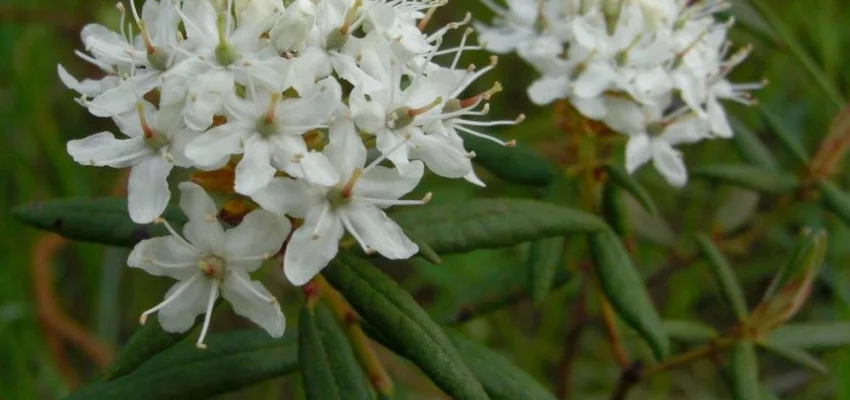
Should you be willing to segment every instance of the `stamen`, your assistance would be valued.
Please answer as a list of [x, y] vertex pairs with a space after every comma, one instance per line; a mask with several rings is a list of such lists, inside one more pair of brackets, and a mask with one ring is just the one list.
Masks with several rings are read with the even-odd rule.
[[459, 125], [455, 125], [454, 128], [461, 131], [482, 139], [488, 140], [501, 145], [505, 147], [512, 147], [516, 146], [516, 140], [511, 140], [506, 142], [499, 139], [495, 137], [481, 133], [471, 129]]
[[203, 342], [207, 333], [207, 332], [211, 318], [211, 316], [215, 302], [218, 296], [218, 283], [212, 283], [210, 293], [207, 304], [204, 321], [198, 340], [196, 343], [196, 347], [200, 349], [205, 349], [208, 347]]
[[422, 18], [417, 26], [418, 29], [423, 33], [425, 29], [435, 13], [438, 7], [439, 6], [435, 6], [430, 8], [429, 8], [427, 12], [423, 18]]
[[352, 199], [359, 200], [373, 204], [381, 206], [405, 206], [424, 205], [431, 201], [433, 197], [432, 193], [428, 192], [422, 199], [418, 200], [400, 200], [380, 199], [369, 197], [365, 197], [357, 196]]
[[152, 308], [147, 310], [143, 312], [139, 319], [140, 325], [144, 325], [146, 322], [149, 315], [156, 312], [160, 310], [172, 302], [178, 297], [196, 280], [202, 275], [198, 274], [195, 274], [181, 286], [176, 290], [168, 297], [163, 301]]
[[235, 278], [245, 286], [251, 293], [269, 303], [273, 304], [277, 302], [276, 298], [272, 296], [267, 296], [258, 291], [254, 285], [251, 282], [247, 281], [238, 274], [233, 274], [233, 272], [230, 276]]
[[349, 218], [345, 214], [341, 213], [340, 217], [346, 229], [355, 239], [361, 247], [366, 254], [373, 254], [377, 251], [375, 249], [365, 244], [365, 242], [362, 238], [357, 232], [354, 228]]
[[168, 221], [163, 218], [157, 218], [154, 223], [159, 223], [163, 224], [172, 236], [180, 243], [186, 248], [196, 252], [200, 251], [179, 235], [173, 228]]

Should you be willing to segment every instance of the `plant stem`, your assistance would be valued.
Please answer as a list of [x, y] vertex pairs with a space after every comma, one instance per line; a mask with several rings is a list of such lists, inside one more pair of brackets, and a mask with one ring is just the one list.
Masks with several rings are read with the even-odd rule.
[[640, 374], [641, 378], [643, 378], [692, 362], [701, 358], [714, 355], [734, 345], [739, 339], [735, 336], [728, 336], [710, 342], [704, 345], [655, 365], [649, 367], [642, 370]]
[[624, 370], [629, 368], [630, 363], [618, 331], [617, 330], [614, 311], [606, 297], [600, 292], [601, 312], [608, 337], [612, 344], [612, 349], [619, 365]]
[[383, 365], [378, 359], [365, 334], [360, 323], [360, 318], [355, 311], [351, 308], [342, 295], [330, 286], [322, 276], [317, 276], [314, 280], [320, 297], [330, 309], [337, 320], [344, 328], [356, 356], [362, 367], [367, 373], [370, 381], [377, 392], [380, 399], [393, 399], [393, 383]]

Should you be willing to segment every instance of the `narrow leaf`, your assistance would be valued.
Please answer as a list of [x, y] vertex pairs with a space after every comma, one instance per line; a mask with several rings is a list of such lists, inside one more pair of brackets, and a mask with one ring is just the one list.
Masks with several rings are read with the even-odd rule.
[[778, 169], [778, 163], [773, 155], [766, 145], [759, 139], [758, 134], [737, 118], [730, 118], [730, 122], [735, 133], [732, 138], [732, 142], [743, 159], [750, 164], [773, 170]]
[[[114, 198], [72, 198], [33, 203], [20, 206], [12, 211], [13, 216], [22, 222], [33, 227], [57, 233], [68, 239], [93, 242], [122, 247], [131, 247], [142, 240], [157, 236], [163, 236], [168, 234], [164, 226], [153, 224], [140, 225], [133, 223], [128, 214], [126, 199]], [[177, 208], [168, 208], [163, 216], [167, 220], [182, 223], [187, 219]]]
[[693, 171], [692, 176], [702, 178], [713, 180], [754, 190], [760, 192], [778, 194], [790, 192], [797, 189], [800, 185], [800, 180], [795, 176], [786, 172], [778, 171], [756, 166], [737, 164], [730, 164], [728, 165], [717, 165], [701, 167]]
[[822, 201], [825, 207], [836, 215], [846, 225], [850, 228], [850, 195], [845, 192], [832, 182], [826, 180], [819, 183], [819, 187], [822, 195]]
[[461, 203], [417, 207], [395, 213], [391, 216], [410, 236], [428, 243], [433, 250], [439, 254], [468, 252], [476, 249], [505, 247], [536, 239], [578, 233], [597, 232], [606, 228], [604, 222], [592, 214], [535, 200], [511, 199], [475, 199]]
[[759, 107], [770, 131], [774, 134], [785, 149], [788, 152], [801, 164], [808, 165], [810, 157], [801, 140], [801, 135], [797, 132], [793, 131], [788, 123], [782, 120], [780, 116], [775, 114], [767, 107]]
[[757, 211], [760, 196], [757, 192], [747, 189], [735, 188], [724, 201], [715, 214], [713, 220], [716, 229], [724, 233], [728, 233], [733, 232], [743, 226], [754, 217]]
[[607, 164], [605, 167], [609, 178], [611, 182], [629, 193], [640, 203], [647, 212], [654, 215], [657, 214], [657, 208], [651, 197], [644, 187], [638, 183], [635, 178], [620, 167], [613, 164]]
[[686, 343], [702, 343], [718, 338], [718, 332], [713, 328], [707, 325], [693, 321], [666, 320], [662, 322], [666, 333], [671, 339]]
[[82, 388], [68, 396], [68, 400], [128, 400], [209, 398], [270, 379], [296, 372], [298, 367], [296, 343], [291, 339], [274, 339], [262, 330], [228, 332], [224, 334], [210, 335], [206, 341], [209, 347], [205, 350], [198, 350], [193, 343], [181, 343], [153, 358], [132, 373], [108, 382], [98, 382]]
[[743, 291], [733, 270], [727, 259], [723, 255], [710, 238], [702, 234], [698, 234], [696, 238], [698, 245], [705, 256], [711, 269], [712, 274], [720, 291], [723, 300], [734, 314], [739, 321], [744, 320], [748, 314], [748, 308]]
[[512, 182], [533, 185], [548, 185], [557, 175], [557, 167], [551, 162], [543, 158], [535, 152], [520, 146], [506, 147], [485, 139], [468, 135], [463, 138], [465, 147], [477, 155], [472, 160], [482, 166], [501, 179]]
[[653, 305], [640, 276], [631, 261], [619, 238], [611, 230], [589, 236], [591, 254], [601, 286], [605, 294], [620, 317], [640, 334], [648, 343], [656, 359], [660, 360], [666, 357], [669, 352], [669, 341], [660, 319]]
[[827, 323], [812, 323], [790, 324], [780, 327], [768, 335], [770, 342], [779, 345], [811, 350], [836, 348], [839, 347], [850, 346], [850, 322], [831, 322]]
[[179, 343], [191, 330], [181, 333], [173, 333], [165, 332], [161, 327], [156, 318], [153, 318], [144, 325], [138, 328], [127, 342], [120, 350], [105, 374], [104, 379], [108, 381], [121, 377], [128, 374], [157, 354]]
[[823, 70], [806, 51], [804, 46], [799, 41], [794, 33], [786, 24], [785, 20], [776, 13], [774, 3], [763, 0], [750, 0], [750, 2], [759, 12], [765, 20], [775, 32], [781, 41], [787, 46], [791, 53], [800, 63], [809, 74], [814, 81], [837, 107], [842, 107], [845, 101], [835, 83]]
[[555, 400], [554, 395], [540, 385], [535, 379], [503, 357], [485, 346], [457, 332], [450, 330], [446, 330], [446, 334], [454, 344], [464, 360], [492, 400]]
[[734, 345], [731, 354], [732, 386], [734, 399], [739, 400], [759, 400], [761, 391], [759, 381], [758, 361], [753, 343], [747, 342], [739, 342]]
[[553, 286], [558, 267], [562, 265], [562, 257], [565, 239], [562, 237], [551, 237], [532, 242], [528, 252], [527, 269], [529, 276], [528, 282], [529, 286], [528, 290], [532, 299], [536, 304], [542, 302], [550, 292]]
[[300, 368], [307, 399], [326, 400], [341, 399], [369, 399], [373, 396], [366, 384], [366, 379], [356, 360], [349, 342], [329, 310], [321, 304], [317, 304], [315, 308], [304, 307], [299, 321], [299, 335], [298, 358], [305, 361], [300, 363]]
[[606, 221], [617, 234], [622, 237], [626, 237], [630, 231], [629, 223], [628, 206], [623, 195], [620, 188], [614, 185], [609, 182], [604, 186], [602, 194], [602, 212]]
[[323, 272], [333, 287], [340, 291], [362, 317], [371, 324], [391, 341], [447, 394], [457, 399], [487, 399], [487, 395], [472, 373], [462, 360], [460, 355], [439, 327], [404, 289], [367, 261], [346, 253], [340, 253]]
[[776, 343], [768, 339], [766, 339], [759, 342], [760, 346], [769, 351], [785, 358], [800, 365], [821, 373], [826, 374], [829, 372], [828, 368], [814, 356], [801, 349]]

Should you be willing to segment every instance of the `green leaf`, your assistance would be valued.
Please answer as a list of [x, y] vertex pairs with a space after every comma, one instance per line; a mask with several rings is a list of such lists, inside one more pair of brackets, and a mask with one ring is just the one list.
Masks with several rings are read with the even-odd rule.
[[719, 181], [725, 183], [755, 190], [760, 192], [778, 194], [786, 193], [796, 190], [800, 185], [800, 180], [795, 176], [785, 172], [768, 169], [763, 167], [739, 164], [732, 164], [728, 165], [714, 165], [698, 168], [693, 171], [692, 176], [702, 178]]
[[666, 320], [663, 322], [664, 330], [671, 339], [687, 343], [702, 343], [718, 338], [718, 332], [713, 328], [707, 325], [693, 321]]
[[190, 333], [191, 329], [181, 333], [170, 333], [163, 330], [156, 318], [153, 318], [144, 325], [138, 328], [127, 342], [120, 350], [105, 374], [104, 379], [108, 381], [129, 374], [152, 357], [163, 351], [168, 349], [178, 343]]
[[801, 135], [791, 129], [789, 124], [784, 121], [767, 107], [759, 107], [765, 120], [771, 132], [775, 135], [787, 152], [789, 152], [799, 163], [804, 165], [808, 164], [810, 158], [807, 151], [800, 140]]
[[810, 323], [790, 324], [780, 327], [768, 335], [770, 342], [779, 345], [811, 350], [818, 349], [827, 349], [841, 347], [850, 346], [850, 322], [830, 322], [828, 323]]
[[613, 164], [607, 164], [605, 167], [609, 178], [611, 182], [629, 193], [640, 203], [647, 212], [653, 215], [657, 215], [657, 208], [651, 197], [644, 187], [638, 183], [635, 178], [620, 167]]
[[604, 222], [592, 214], [540, 201], [519, 199], [474, 199], [460, 203], [426, 206], [413, 208], [392, 214], [393, 219], [411, 236], [428, 243], [433, 250], [440, 254], [469, 252], [476, 249], [505, 247], [532, 240], [575, 233], [583, 233], [600, 231], [606, 229]]
[[714, 244], [710, 238], [702, 234], [696, 236], [698, 246], [706, 258], [711, 269], [712, 274], [721, 293], [723, 300], [734, 314], [739, 321], [746, 319], [748, 314], [748, 308], [743, 291], [731, 266], [726, 258]]
[[850, 227], [850, 194], [848, 194], [842, 190], [836, 185], [829, 181], [823, 181], [818, 184], [822, 195], [822, 201], [825, 207], [836, 215], [846, 226]]
[[331, 314], [323, 304], [317, 304], [315, 308], [303, 307], [299, 322], [299, 337], [298, 358], [305, 361], [300, 363], [301, 374], [307, 399], [326, 400], [341, 399], [371, 399], [372, 395], [362, 371], [358, 364], [348, 340]]
[[602, 289], [618, 315], [647, 341], [656, 359], [660, 360], [665, 358], [669, 352], [669, 341], [660, 319], [653, 305], [640, 276], [634, 267], [628, 254], [617, 236], [610, 231], [594, 234], [589, 237], [591, 254]]
[[630, 221], [628, 211], [628, 206], [619, 187], [614, 185], [609, 182], [603, 187], [601, 206], [603, 215], [606, 221], [617, 234], [622, 237], [626, 237], [630, 231]]
[[535, 379], [503, 357], [485, 346], [457, 332], [450, 330], [446, 330], [446, 334], [454, 344], [464, 360], [492, 400], [556, 400], [555, 396], [539, 384]]
[[759, 12], [765, 20], [775, 32], [778, 37], [787, 47], [790, 52], [800, 63], [809, 74], [814, 81], [824, 92], [836, 106], [841, 107], [844, 105], [845, 101], [840, 92], [833, 79], [831, 79], [807, 52], [805, 48], [800, 42], [794, 32], [786, 24], [783, 18], [774, 11], [776, 3], [763, 0], [750, 0], [750, 2]]
[[827, 374], [829, 371], [827, 367], [815, 357], [804, 350], [774, 342], [768, 339], [764, 339], [759, 342], [760, 346], [771, 352], [798, 364], [824, 374]]
[[535, 152], [520, 146], [506, 147], [488, 140], [470, 135], [465, 135], [464, 140], [465, 147], [477, 155], [472, 160], [485, 168], [496, 176], [507, 181], [532, 185], [547, 185], [558, 175], [558, 170], [554, 163], [543, 158]]
[[[12, 211], [13, 216], [25, 224], [41, 229], [57, 233], [68, 239], [93, 242], [122, 247], [131, 247], [142, 240], [157, 236], [163, 236], [169, 234], [163, 225], [152, 224], [140, 225], [133, 223], [128, 214], [126, 199], [114, 198], [75, 198], [38, 202], [19, 206]], [[167, 220], [182, 223], [187, 219], [178, 208], [168, 208], [163, 216]]]
[[773, 170], [778, 169], [779, 165], [769, 148], [761, 141], [756, 133], [740, 120], [736, 118], [730, 118], [730, 122], [735, 133], [731, 139], [741, 157], [750, 164]]
[[750, 342], [737, 342], [732, 349], [730, 363], [731, 363], [733, 398], [737, 400], [759, 400], [761, 391], [759, 381], [758, 360], [755, 351], [754, 345]]
[[361, 316], [390, 340], [438, 386], [447, 394], [458, 399], [487, 399], [487, 395], [472, 373], [462, 360], [460, 355], [439, 327], [404, 289], [374, 266], [362, 259], [346, 253], [340, 253], [323, 272], [331, 285], [341, 292]]
[[528, 252], [527, 269], [529, 276], [528, 282], [529, 286], [528, 290], [533, 301], [538, 304], [543, 301], [550, 292], [559, 266], [562, 266], [562, 257], [565, 238], [561, 237], [551, 237], [532, 242]]
[[272, 338], [263, 330], [245, 331], [236, 331], [209, 336], [206, 341], [209, 347], [205, 350], [197, 349], [193, 343], [181, 343], [153, 358], [132, 373], [108, 382], [98, 382], [82, 388], [68, 396], [68, 400], [127, 400], [209, 398], [276, 377], [282, 376], [298, 371], [296, 340]]

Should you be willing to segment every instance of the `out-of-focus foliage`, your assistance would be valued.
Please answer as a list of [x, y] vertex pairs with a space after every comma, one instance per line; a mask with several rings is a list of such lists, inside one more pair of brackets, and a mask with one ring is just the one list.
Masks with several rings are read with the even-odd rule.
[[[814, 154], [839, 110], [832, 95], [822, 89], [825, 81], [840, 95], [850, 93], [850, 75], [845, 56], [850, 46], [850, 13], [842, 0], [796, 1], [763, 1], [799, 42], [802, 50], [824, 73], [818, 80], [746, 0], [736, 0], [733, 10], [740, 28], [732, 30], [736, 42], [750, 42], [756, 47], [752, 58], [735, 71], [739, 82], [766, 78], [772, 83], [758, 93], [760, 108], [729, 107], [736, 120], [736, 140], [707, 143], [685, 149], [691, 167], [748, 163], [759, 169], [774, 169], [777, 175], [733, 184], [750, 188], [775, 184], [778, 195], [762, 195], [737, 214], [729, 203], [742, 203], [740, 190], [707, 172], [710, 179], [695, 178], [685, 190], [673, 190], [651, 170], [636, 177], [651, 194], [658, 212], [651, 216], [636, 203], [627, 201], [638, 250], [632, 260], [648, 283], [648, 289], [674, 340], [673, 352], [681, 352], [685, 342], [671, 332], [694, 332], [693, 326], [669, 321], [699, 321], [721, 331], [735, 322], [735, 315], [721, 306], [709, 265], [686, 256], [696, 252], [695, 232], [720, 232], [732, 237], [762, 224], [783, 193], [795, 190], [792, 180], [803, 174], [802, 163]], [[4, 274], [0, 287], [0, 398], [56, 398], [103, 372], [102, 362], [137, 328], [137, 317], [145, 306], [156, 303], [169, 284], [125, 267], [127, 250], [75, 242], [68, 245], [11, 221], [8, 212], [3, 220], [0, 256]], [[536, 304], [526, 299], [506, 308], [493, 307], [509, 295], [525, 296], [529, 244], [509, 248], [443, 256], [439, 266], [420, 259], [386, 268], [437, 320], [454, 323], [467, 335], [484, 342], [550, 389], [567, 387], [575, 399], [608, 399], [620, 376], [601, 321], [583, 317], [580, 306], [586, 291], [596, 290], [594, 281], [556, 279], [550, 294]], [[76, 76], [94, 76], [98, 72], [74, 57], [71, 49], [80, 47], [79, 30], [91, 19], [113, 26], [119, 21], [112, 2], [73, 0], [5, 0], [0, 5], [0, 108], [6, 151], [0, 162], [5, 188], [1, 206], [5, 211], [20, 203], [59, 197], [120, 195], [120, 172], [76, 166], [65, 152], [65, 141], [110, 128], [109, 121], [94, 119], [72, 101], [73, 93], [63, 88], [56, 76], [56, 63], [63, 63]], [[757, 305], [774, 276], [790, 256], [800, 228], [828, 229], [830, 242], [823, 271], [813, 283], [810, 300], [792, 321], [848, 321], [850, 314], [850, 232], [838, 217], [822, 212], [817, 201], [794, 203], [769, 221], [753, 243], [731, 243], [723, 250], [742, 285], [746, 304]], [[805, 331], [806, 326], [775, 331], [768, 342], [816, 352], [831, 374], [813, 372], [757, 348], [761, 383], [782, 399], [850, 399], [850, 349], [800, 344], [817, 335], [832, 343], [848, 344], [839, 331], [829, 338], [824, 329]], [[491, 112], [498, 115], [528, 114], [526, 123], [500, 133], [566, 169], [577, 162], [566, 149], [564, 133], [556, 127], [552, 109], [532, 107], [524, 92], [535, 73], [512, 56], [506, 56], [495, 71], [506, 90], [494, 98]], [[632, 390], [632, 398], [731, 398], [720, 383], [730, 375], [719, 373], [711, 358], [653, 377]], [[422, 190], [440, 193], [433, 203], [453, 203], [473, 197], [544, 198], [538, 181], [560, 177], [544, 167], [524, 184], [508, 183], [482, 171], [489, 185], [483, 190], [429, 176]], [[438, 398], [440, 392], [407, 362], [382, 350], [380, 356], [387, 362], [402, 398]], [[223, 398], [286, 398], [303, 393], [299, 379], [280, 379], [265, 382]], [[297, 324], [300, 295], [271, 267], [266, 278], [293, 326]], [[445, 22], [459, 19], [468, 11], [485, 20], [491, 14], [475, 0], [455, 0], [435, 17]], [[752, 348], [746, 344], [728, 355], [735, 364], [728, 372], [753, 367]], [[564, 240], [562, 262], [572, 265], [585, 261], [571, 255], [588, 243], [581, 237]], [[634, 332], [624, 328], [626, 347], [630, 354], [650, 354]], [[215, 319], [213, 331], [246, 326], [245, 321], [224, 314]], [[832, 178], [838, 187], [850, 188], [844, 164]], [[561, 360], [571, 356], [573, 366], [569, 386], [565, 385]], [[735, 394], [754, 392], [752, 383], [734, 381]], [[485, 66], [489, 56], [482, 52], [466, 61]], [[583, 304], [590, 316], [599, 315], [597, 303]], [[498, 311], [467, 321], [492, 307]]]

